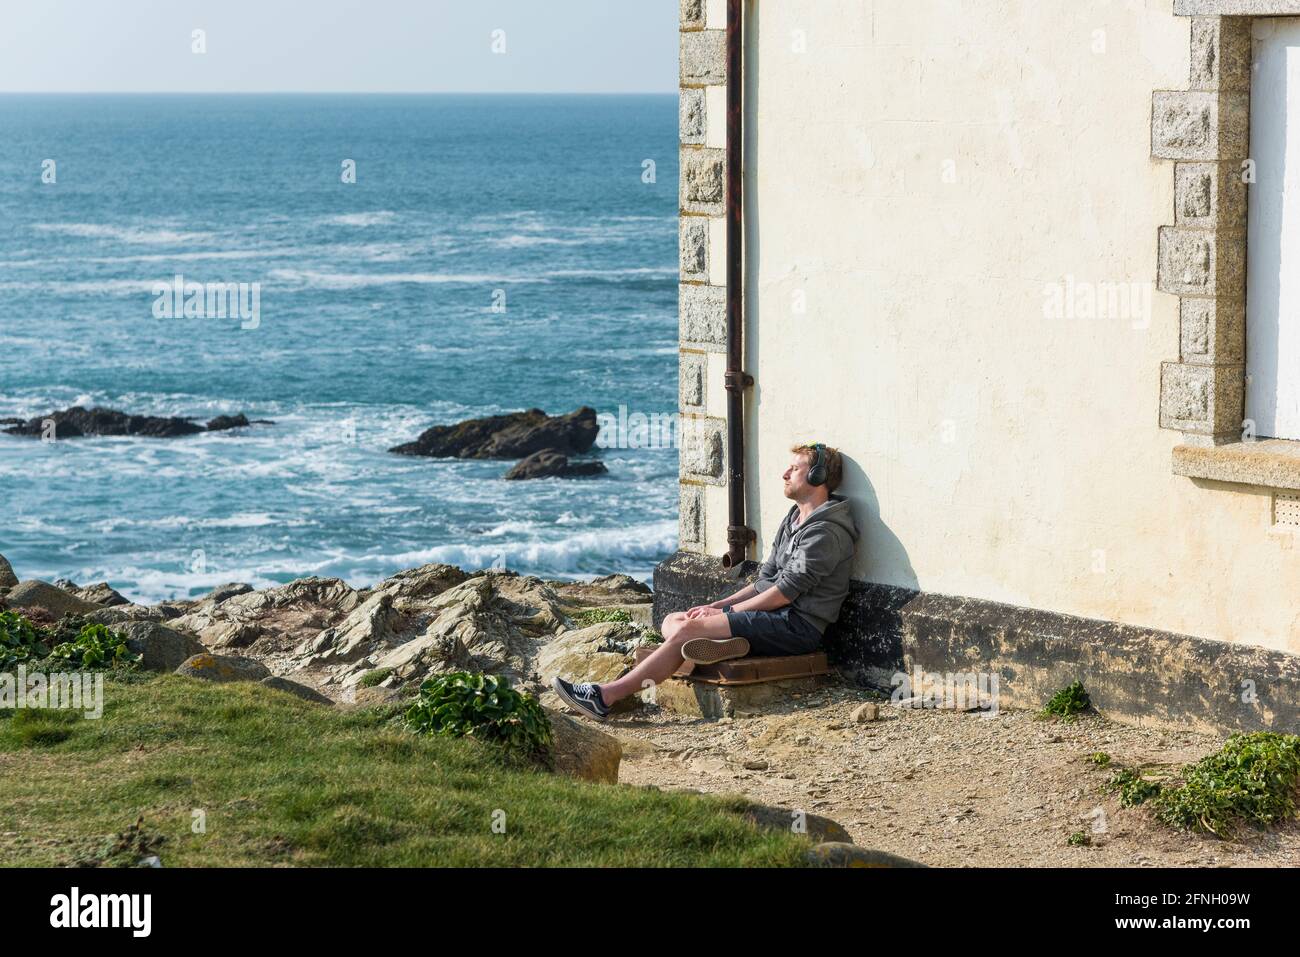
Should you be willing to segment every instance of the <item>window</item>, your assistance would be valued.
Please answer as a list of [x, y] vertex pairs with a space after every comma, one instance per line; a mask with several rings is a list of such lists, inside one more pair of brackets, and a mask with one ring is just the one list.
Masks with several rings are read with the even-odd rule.
[[1252, 24], [1254, 61], [1251, 95], [1250, 140], [1255, 179], [1248, 192], [1246, 328], [1246, 380], [1245, 413], [1257, 436], [1300, 440], [1300, 18], [1256, 18]]

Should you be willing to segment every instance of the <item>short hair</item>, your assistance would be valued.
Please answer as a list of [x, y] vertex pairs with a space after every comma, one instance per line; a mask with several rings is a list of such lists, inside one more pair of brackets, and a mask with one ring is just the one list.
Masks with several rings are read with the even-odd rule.
[[[842, 458], [838, 449], [827, 446], [823, 446], [824, 463], [826, 467], [827, 479], [825, 483], [828, 492], [835, 492], [842, 480]], [[794, 453], [807, 453], [809, 457], [809, 466], [816, 460], [817, 450], [810, 444], [797, 444], [790, 449]]]

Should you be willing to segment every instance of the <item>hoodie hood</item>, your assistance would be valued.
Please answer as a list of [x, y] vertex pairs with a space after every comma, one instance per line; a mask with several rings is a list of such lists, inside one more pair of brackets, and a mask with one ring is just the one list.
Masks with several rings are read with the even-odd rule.
[[846, 532], [852, 542], [856, 543], [859, 533], [851, 509], [849, 500], [841, 496], [832, 493], [826, 502], [813, 511], [802, 524], [794, 524], [798, 514], [798, 505], [793, 506], [789, 516], [790, 529], [793, 534], [798, 535], [808, 528], [820, 523], [838, 526]]

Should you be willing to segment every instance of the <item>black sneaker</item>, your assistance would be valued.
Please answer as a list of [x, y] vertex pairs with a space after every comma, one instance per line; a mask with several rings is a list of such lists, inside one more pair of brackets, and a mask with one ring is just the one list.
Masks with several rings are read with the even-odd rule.
[[606, 720], [611, 709], [603, 703], [598, 685], [594, 683], [573, 684], [557, 676], [553, 682], [553, 689], [561, 699], [573, 709], [589, 717], [602, 721]]

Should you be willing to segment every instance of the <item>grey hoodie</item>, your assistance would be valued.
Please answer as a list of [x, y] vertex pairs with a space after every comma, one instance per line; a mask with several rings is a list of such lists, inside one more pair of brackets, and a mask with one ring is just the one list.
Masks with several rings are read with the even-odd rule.
[[828, 625], [836, 619], [848, 591], [851, 565], [859, 534], [847, 499], [831, 492], [826, 503], [814, 510], [802, 524], [794, 525], [800, 511], [797, 504], [792, 506], [779, 527], [769, 557], [760, 567], [754, 587], [759, 593], [774, 584], [784, 596], [792, 599], [792, 606], [823, 633]]

